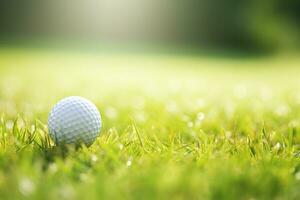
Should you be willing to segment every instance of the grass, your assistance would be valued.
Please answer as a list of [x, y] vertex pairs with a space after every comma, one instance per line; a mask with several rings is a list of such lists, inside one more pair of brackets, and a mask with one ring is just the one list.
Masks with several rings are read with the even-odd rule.
[[[244, 199], [300, 199], [300, 102], [299, 59], [292, 57], [284, 57], [252, 59], [238, 59], [187, 56], [155, 55], [108, 53], [61, 52], [52, 50], [16, 49], [1, 49], [0, 55], [0, 199]], [[63, 97], [71, 95], [83, 96], [93, 101], [99, 109], [103, 118], [103, 128], [100, 136], [90, 148], [64, 149], [54, 146], [47, 132], [47, 116], [52, 106]]]

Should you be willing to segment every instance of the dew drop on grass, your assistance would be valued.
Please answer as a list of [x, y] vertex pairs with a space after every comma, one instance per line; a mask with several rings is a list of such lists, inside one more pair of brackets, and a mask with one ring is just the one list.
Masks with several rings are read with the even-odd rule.
[[197, 115], [197, 120], [201, 122], [202, 121], [204, 120], [205, 116], [206, 115], [202, 112], [199, 112]]
[[281, 145], [278, 141], [274, 147], [274, 149], [278, 150], [276, 151], [280, 150], [281, 146]]
[[35, 185], [32, 180], [26, 177], [26, 178], [21, 179], [19, 183], [19, 190], [22, 195], [27, 196], [31, 195], [35, 190]]
[[120, 143], [118, 146], [118, 147], [121, 151], [124, 147], [124, 145]]
[[91, 157], [91, 161], [93, 162], [97, 162], [98, 158], [95, 154], [92, 154]]
[[132, 162], [133, 161], [129, 160], [126, 162], [126, 164], [128, 167], [131, 166]]
[[187, 123], [187, 125], [190, 129], [191, 128], [194, 126], [194, 123], [190, 121]]
[[126, 166], [129, 167], [132, 165], [132, 157], [129, 157], [129, 158], [126, 163]]

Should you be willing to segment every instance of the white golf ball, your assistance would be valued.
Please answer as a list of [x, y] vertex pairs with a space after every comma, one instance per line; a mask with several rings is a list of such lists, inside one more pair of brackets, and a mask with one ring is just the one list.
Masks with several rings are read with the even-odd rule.
[[71, 96], [63, 99], [56, 104], [52, 109], [49, 115], [48, 122], [48, 126], [49, 134], [56, 144], [85, 144], [87, 147], [93, 143], [100, 133], [101, 127], [102, 125], [101, 116], [97, 108], [93, 103], [88, 100], [84, 98], [75, 96]]

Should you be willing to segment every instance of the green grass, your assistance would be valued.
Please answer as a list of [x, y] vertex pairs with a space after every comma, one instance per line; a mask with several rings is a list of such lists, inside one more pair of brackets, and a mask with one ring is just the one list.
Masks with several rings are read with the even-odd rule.
[[[155, 199], [300, 199], [300, 98], [299, 59], [292, 57], [284, 57], [252, 59], [237, 59], [187, 56], [155, 55], [108, 53], [65, 52], [28, 49], [1, 49], [0, 55], [0, 199]], [[83, 96], [93, 101], [99, 109], [103, 118], [103, 128], [100, 136], [90, 148], [83, 147], [77, 150], [71, 148], [67, 151], [54, 146], [47, 133], [47, 116], [52, 106], [63, 97], [72, 95]]]

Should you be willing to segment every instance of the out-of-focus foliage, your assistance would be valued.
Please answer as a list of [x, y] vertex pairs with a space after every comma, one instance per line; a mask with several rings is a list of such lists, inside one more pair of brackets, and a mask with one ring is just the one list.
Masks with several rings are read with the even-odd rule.
[[0, 27], [2, 37], [13, 37], [32, 38], [36, 37], [67, 38], [85, 38], [117, 42], [144, 42], [149, 43], [153, 42], [160, 43], [192, 45], [203, 47], [237, 48], [246, 50], [267, 51], [299, 47], [299, 18], [300, 3], [296, 0], [199, 0], [150, 0], [88, 0], [84, 1], [74, 0], [60, 0], [44, 1], [32, 0], [22, 1], [12, 0], [1, 2], [0, 11]]

